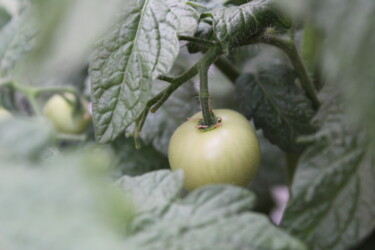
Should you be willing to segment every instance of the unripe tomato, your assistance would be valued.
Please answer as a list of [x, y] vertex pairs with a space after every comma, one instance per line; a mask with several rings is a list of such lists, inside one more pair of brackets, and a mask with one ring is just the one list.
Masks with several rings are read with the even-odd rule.
[[172, 137], [169, 146], [169, 160], [172, 170], [183, 169], [185, 176], [185, 188], [191, 190], [209, 184], [217, 184], [221, 183], [232, 184], [242, 186], [247, 186], [255, 175], [260, 161], [260, 149], [258, 140], [253, 127], [249, 124], [248, 120], [239, 113], [231, 110], [221, 109], [213, 111], [216, 116], [221, 118], [221, 125], [211, 130], [205, 131], [196, 128], [198, 121], [203, 118], [201, 112], [197, 113], [187, 121], [177, 128]]
[[47, 102], [44, 108], [43, 112], [46, 117], [52, 122], [56, 130], [63, 133], [74, 134], [79, 134], [85, 131], [89, 125], [91, 121], [91, 117], [87, 111], [76, 114], [74, 112], [74, 104], [76, 100], [75, 96], [71, 94], [65, 94], [65, 97], [73, 103], [69, 102], [60, 95], [55, 95], [50, 98]]

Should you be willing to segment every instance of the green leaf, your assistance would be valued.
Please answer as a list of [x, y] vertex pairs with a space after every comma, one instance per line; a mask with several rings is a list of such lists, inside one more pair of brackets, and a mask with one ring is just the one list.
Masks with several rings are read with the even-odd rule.
[[5, 26], [0, 32], [0, 74], [3, 76], [8, 75], [15, 65], [25, 54], [27, 52], [31, 50], [33, 46], [33, 39], [36, 35], [37, 31], [30, 17], [30, 13], [28, 11], [24, 11], [21, 15], [17, 15], [12, 18]]
[[310, 134], [315, 131], [309, 122], [315, 113], [311, 102], [305, 95], [303, 91], [294, 84], [296, 77], [293, 70], [287, 66], [282, 64], [274, 64], [266, 67], [259, 67], [256, 72], [243, 75], [236, 82], [237, 93], [240, 103], [240, 110], [249, 119], [253, 118], [256, 128], [263, 130], [265, 137], [285, 151], [289, 153], [300, 153], [305, 147], [295, 140], [302, 135]]
[[[168, 154], [168, 147], [170, 139], [173, 133], [177, 128], [179, 126], [199, 110], [199, 105], [197, 99], [195, 101], [196, 93], [191, 82], [188, 82], [182, 86], [172, 94], [162, 107], [157, 110], [157, 112], [149, 114], [142, 131], [142, 139], [147, 143], [152, 143], [155, 149], [166, 155]], [[154, 89], [157, 93], [168, 86], [157, 80], [154, 84]]]
[[213, 24], [214, 31], [218, 40], [224, 45], [230, 48], [245, 44], [254, 36], [262, 32], [268, 27], [272, 27], [289, 28], [291, 24], [290, 20], [283, 16], [277, 5], [277, 1], [273, 0], [255, 0], [239, 6], [235, 6], [226, 8], [212, 10]]
[[[126, 193], [130, 194], [138, 208], [138, 217], [133, 224], [133, 228], [140, 227], [148, 221], [140, 218], [144, 217], [152, 221], [161, 219], [160, 217], [164, 211], [173, 201], [177, 199], [183, 186], [183, 176], [182, 172], [172, 172], [169, 170], [160, 170], [141, 175], [143, 176], [133, 177], [125, 176], [119, 179], [118, 183], [125, 192]], [[141, 224], [138, 227], [137, 224]]]
[[268, 218], [263, 215], [254, 213], [245, 213], [236, 216], [219, 218], [214, 223], [210, 223], [198, 225], [192, 228], [182, 224], [178, 225], [166, 222], [158, 224], [131, 238], [130, 242], [135, 245], [151, 250], [168, 249], [176, 249], [187, 250], [193, 249], [197, 250], [204, 249], [227, 250], [229, 249], [236, 250], [248, 249], [251, 250], [270, 249], [275, 250], [303, 250], [307, 249], [301, 242], [295, 239], [273, 225]]
[[133, 138], [117, 138], [111, 145], [114, 161], [113, 165], [116, 170], [116, 175], [120, 176], [127, 175], [133, 176], [137, 175], [144, 174], [151, 171], [161, 169], [168, 168], [169, 164], [166, 156], [157, 151], [152, 145], [142, 145], [141, 149], [136, 149]]
[[282, 224], [293, 234], [308, 243], [312, 249], [330, 249], [334, 250], [348, 249], [363, 240], [375, 227], [375, 197], [372, 193], [375, 189], [375, 168], [374, 147], [364, 132], [354, 127], [348, 122], [345, 105], [343, 105], [336, 90], [327, 88], [324, 93], [324, 101], [315, 120], [321, 127], [319, 131], [306, 139], [314, 141], [312, 146], [308, 147], [300, 159], [299, 164], [292, 187], [292, 198], [286, 210]]
[[42, 250], [61, 249], [80, 250], [84, 249], [99, 250], [112, 249], [110, 250], [132, 249], [124, 246], [123, 235], [134, 213], [132, 205], [124, 196], [119, 194], [119, 190], [110, 185], [99, 170], [104, 167], [104, 155], [92, 152], [76, 156], [66, 155], [62, 158], [55, 159], [47, 164], [43, 165], [34, 165], [27, 162], [17, 163], [0, 159], [0, 244], [2, 249], [27, 250]]
[[93, 116], [97, 140], [102, 143], [112, 141], [132, 123], [144, 107], [151, 94], [151, 83], [161, 74], [168, 73], [176, 58], [179, 51], [179, 43], [177, 35], [182, 34], [194, 35], [197, 25], [198, 13], [182, 0], [145, 0], [137, 1], [133, 0], [126, 7], [122, 14], [118, 23], [102, 41], [96, 50], [91, 61], [90, 72], [92, 84]]
[[124, 177], [119, 183], [135, 200], [140, 212], [133, 222], [134, 235], [128, 238], [127, 242], [132, 246], [148, 249], [271, 249], [275, 250], [282, 249], [306, 249], [304, 245], [270, 223], [266, 216], [248, 212], [254, 205], [255, 201], [254, 195], [246, 189], [228, 185], [213, 185], [207, 186], [190, 193], [184, 198], [179, 198], [183, 180], [181, 172], [172, 172], [164, 170], [151, 173], [136, 178]]
[[38, 120], [30, 120], [10, 118], [5, 120], [0, 120], [0, 158], [19, 159], [27, 159], [36, 160], [41, 158], [51, 143], [54, 134], [53, 129], [46, 121]]

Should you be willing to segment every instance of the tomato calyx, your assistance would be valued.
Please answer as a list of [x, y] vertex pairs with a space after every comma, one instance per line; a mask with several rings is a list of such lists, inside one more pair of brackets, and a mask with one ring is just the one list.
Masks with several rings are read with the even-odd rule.
[[203, 119], [199, 119], [198, 122], [198, 123], [195, 127], [200, 130], [204, 132], [212, 130], [218, 127], [222, 126], [222, 118], [220, 117], [216, 117], [215, 115], [215, 124], [211, 125], [212, 126], [204, 125], [204, 123]]

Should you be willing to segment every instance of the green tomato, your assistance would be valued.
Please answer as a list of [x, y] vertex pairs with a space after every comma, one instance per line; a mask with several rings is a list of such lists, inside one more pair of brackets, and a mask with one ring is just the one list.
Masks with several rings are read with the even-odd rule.
[[248, 120], [239, 113], [231, 110], [224, 109], [214, 110], [215, 115], [221, 118], [221, 125], [211, 130], [203, 131], [196, 128], [199, 121], [203, 118], [201, 112], [197, 113], [186, 122], [179, 126], [172, 136], [169, 147], [169, 160], [172, 170], [183, 169], [185, 177], [185, 189], [192, 190], [205, 185], [223, 183], [243, 186], [247, 186], [256, 174], [260, 160], [260, 149], [258, 140], [253, 127], [249, 124]]
[[44, 108], [43, 112], [46, 117], [51, 121], [57, 131], [64, 133], [73, 134], [78, 134], [82, 133], [86, 130], [89, 125], [91, 121], [91, 115], [87, 112], [82, 112], [82, 114], [74, 114], [74, 108], [75, 96], [71, 94], [65, 94], [65, 96], [71, 103], [64, 98], [60, 95], [55, 95], [50, 98], [47, 102]]

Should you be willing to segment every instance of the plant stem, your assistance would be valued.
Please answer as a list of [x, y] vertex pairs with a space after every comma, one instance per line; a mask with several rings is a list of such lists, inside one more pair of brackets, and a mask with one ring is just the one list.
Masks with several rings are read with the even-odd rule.
[[40, 109], [39, 105], [37, 101], [35, 93], [31, 92], [27, 93], [25, 93], [26, 98], [27, 97], [30, 104], [33, 110], [35, 115], [40, 116], [42, 115], [42, 113]]
[[[276, 36], [266, 37], [265, 38], [263, 33], [259, 33], [259, 34], [255, 36], [249, 41], [241, 45], [249, 45], [258, 43], [262, 43], [271, 45], [277, 47], [285, 52], [288, 56], [295, 70], [303, 88], [305, 91], [307, 96], [312, 102], [314, 109], [317, 110], [320, 106], [320, 102], [317, 96], [317, 93], [314, 85], [310, 77], [301, 57], [298, 52], [297, 48], [296, 48], [294, 40], [288, 39], [283, 39]], [[294, 32], [295, 31], [291, 30], [289, 35], [293, 38], [294, 36]]]
[[235, 67], [234, 67], [232, 62], [231, 62], [226, 58], [222, 56], [215, 61], [215, 65], [228, 79], [232, 81], [232, 83], [235, 83], [236, 79], [241, 75], [241, 72]]
[[192, 1], [187, 1], [186, 4], [191, 6], [195, 8], [197, 7], [207, 9], [207, 7], [196, 2]]
[[200, 67], [199, 73], [200, 83], [200, 87], [199, 96], [200, 102], [203, 118], [203, 124], [201, 125], [204, 125], [208, 127], [215, 125], [215, 121], [211, 106], [210, 107], [210, 102], [208, 86], [208, 74], [209, 66], [211, 65], [203, 65], [201, 69]]
[[88, 138], [87, 137], [86, 135], [77, 135], [62, 133], [58, 133], [55, 137], [55, 139], [60, 140], [78, 141], [84, 141]]
[[211, 47], [215, 45], [217, 44], [215, 42], [204, 39], [198, 38], [199, 37], [185, 36], [178, 36], [179, 40], [187, 41], [191, 42], [207, 47]]
[[307, 95], [311, 100], [313, 104], [314, 109], [319, 109], [320, 105], [320, 101], [319, 101], [315, 87], [309, 76], [306, 68], [299, 54], [295, 45], [294, 43], [290, 48], [290, 49], [288, 54], [295, 69], [303, 87], [305, 90]]
[[211, 65], [221, 53], [221, 50], [219, 46], [214, 46], [208, 50], [206, 54], [194, 65], [191, 68], [181, 75], [175, 78], [167, 76], [161, 76], [158, 78], [172, 84], [157, 95], [151, 99], [149, 101], [146, 107], [148, 109], [152, 107], [151, 112], [156, 112], [159, 107], [163, 104], [176, 89], [196, 75], [198, 74], [199, 69], [205, 65]]
[[317, 110], [320, 106], [320, 102], [317, 96], [316, 90], [309, 76], [306, 68], [298, 52], [294, 42], [276, 37], [264, 39], [259, 39], [259, 43], [260, 42], [267, 44], [272, 45], [281, 49], [287, 54], [295, 70], [303, 88], [304, 88], [306, 94], [312, 102], [314, 109]]
[[41, 88], [24, 85], [16, 82], [16, 81], [9, 79], [3, 79], [5, 80], [0, 80], [0, 87], [5, 86], [7, 86], [24, 94], [28, 100], [35, 114], [39, 116], [41, 115], [41, 113], [37, 100], [38, 96], [42, 93], [49, 92], [67, 92], [75, 94], [76, 93], [75, 89], [68, 87], [53, 86], [51, 87], [41, 87]]
[[178, 89], [182, 85], [196, 75], [201, 67], [209, 67], [216, 59], [222, 52], [220, 46], [212, 46], [204, 55], [200, 60], [184, 73], [177, 77], [163, 76], [158, 77], [158, 79], [166, 81], [170, 83], [170, 85], [158, 94], [149, 100], [140, 115], [136, 118], [135, 123], [134, 136], [136, 144], [139, 145], [139, 134], [141, 131], [149, 111], [155, 112], [161, 107], [174, 91]]
[[55, 93], [66, 92], [74, 94], [76, 93], [76, 90], [74, 88], [68, 87], [50, 86], [52, 87], [48, 87], [34, 88], [35, 94], [38, 95], [42, 93], [48, 92]]

